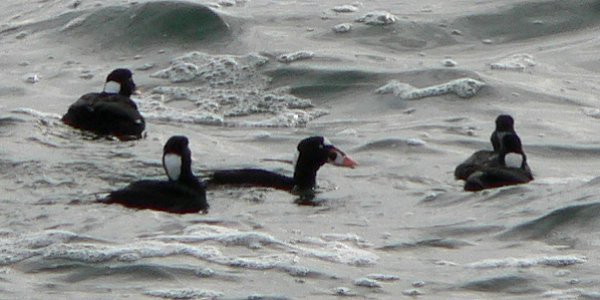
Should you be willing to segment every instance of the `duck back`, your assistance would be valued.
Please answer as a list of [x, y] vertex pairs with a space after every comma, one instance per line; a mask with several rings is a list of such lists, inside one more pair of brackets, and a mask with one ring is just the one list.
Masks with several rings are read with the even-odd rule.
[[526, 169], [518, 168], [510, 168], [502, 167], [500, 168], [488, 168], [473, 173], [467, 178], [464, 187], [464, 191], [478, 191], [486, 189], [495, 188], [512, 185], [522, 184], [530, 182], [533, 178], [528, 167]]
[[66, 114], [62, 117], [62, 121], [66, 124], [75, 128], [92, 132], [99, 135], [114, 135], [121, 139], [133, 139], [140, 138], [145, 128], [145, 121], [137, 109], [137, 105], [128, 97], [117, 94], [95, 93], [90, 93], [82, 96], [74, 103], [69, 108]]
[[213, 173], [211, 177], [207, 182], [208, 185], [232, 185], [245, 186], [268, 187], [287, 191], [291, 191], [295, 184], [293, 178], [267, 170], [250, 168], [246, 169], [220, 170]]
[[186, 185], [176, 181], [141, 180], [133, 183], [123, 189], [111, 192], [107, 198], [102, 201], [108, 204], [117, 203], [130, 208], [149, 209], [183, 214], [186, 213], [195, 213], [207, 210], [209, 206], [206, 199], [206, 194], [203, 184], [199, 182], [196, 186]]
[[455, 168], [454, 175], [457, 180], [467, 180], [468, 177], [475, 172], [491, 166], [497, 164], [497, 153], [493, 151], [487, 150], [480, 150], [471, 155], [469, 158]]

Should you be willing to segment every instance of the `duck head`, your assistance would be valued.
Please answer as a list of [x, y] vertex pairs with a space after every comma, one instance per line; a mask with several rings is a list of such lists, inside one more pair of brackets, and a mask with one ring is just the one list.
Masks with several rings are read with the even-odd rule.
[[298, 189], [311, 189], [315, 187], [316, 183], [316, 174], [320, 167], [327, 163], [337, 166], [351, 168], [355, 168], [358, 164], [342, 151], [336, 147], [327, 139], [321, 136], [313, 136], [303, 140], [298, 144], [296, 156], [294, 162], [294, 181]]
[[179, 181], [191, 179], [193, 175], [191, 171], [191, 152], [188, 146], [190, 144], [186, 136], [173, 136], [165, 143], [163, 150], [163, 157], [162, 159], [163, 167], [170, 181]]
[[114, 70], [107, 76], [103, 92], [111, 94], [117, 94], [128, 97], [132, 95], [136, 88], [136, 86], [132, 78], [132, 72], [128, 69], [124, 68], [120, 68]]

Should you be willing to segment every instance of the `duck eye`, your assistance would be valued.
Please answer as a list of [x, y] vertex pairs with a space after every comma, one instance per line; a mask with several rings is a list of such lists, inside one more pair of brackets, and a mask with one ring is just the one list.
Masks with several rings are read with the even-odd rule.
[[337, 157], [337, 153], [334, 151], [332, 151], [328, 153], [328, 156], [329, 160], [334, 161], [335, 161]]

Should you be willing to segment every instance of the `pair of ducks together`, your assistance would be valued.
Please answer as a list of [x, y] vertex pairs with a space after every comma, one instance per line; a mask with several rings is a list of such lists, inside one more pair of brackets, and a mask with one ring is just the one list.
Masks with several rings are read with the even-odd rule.
[[[314, 193], [317, 172], [326, 162], [337, 166], [353, 168], [358, 164], [324, 137], [318, 136], [306, 138], [299, 143], [294, 161], [294, 175], [291, 177], [260, 169], [245, 169], [223, 170], [214, 172], [205, 184], [193, 174], [191, 167], [191, 153], [188, 139], [183, 136], [173, 136], [164, 144], [162, 163], [169, 181], [151, 180], [137, 181], [120, 190], [114, 191], [100, 201], [108, 204], [117, 203], [131, 208], [150, 209], [178, 213], [187, 213], [206, 212], [209, 207], [206, 197], [206, 186], [227, 185], [258, 186], [275, 188], [288, 191], [310, 199]], [[145, 128], [145, 121], [139, 112], [136, 105], [130, 98], [136, 87], [129, 69], [117, 69], [108, 74], [103, 92], [85, 94], [69, 107], [68, 111], [61, 119], [67, 125], [93, 133], [99, 136], [114, 136], [122, 140], [140, 139]]]
[[496, 127], [490, 138], [493, 147], [493, 151], [485, 150], [481, 150], [476, 152], [465, 161], [456, 167], [454, 174], [456, 179], [461, 180], [465, 180], [464, 191], [479, 191], [485, 189], [494, 188], [511, 185], [526, 183], [534, 179], [527, 163], [527, 157], [522, 147], [521, 141], [514, 128], [514, 119], [509, 115], [500, 115], [495, 119]]
[[[169, 181], [145, 180], [134, 182], [123, 189], [111, 192], [102, 202], [110, 204], [117, 203], [127, 207], [160, 210], [175, 213], [193, 213], [208, 210], [209, 205], [206, 199], [206, 185], [193, 174], [191, 168], [191, 153], [188, 139], [183, 136], [173, 136], [166, 143], [163, 149], [163, 166]], [[145, 125], [144, 119], [139, 112], [136, 104], [129, 98], [135, 89], [131, 71], [127, 69], [116, 69], [108, 75], [103, 92], [85, 94], [72, 105], [62, 119], [65, 124], [100, 135], [112, 135], [124, 140], [141, 138]], [[220, 170], [213, 173], [207, 183], [211, 185], [234, 185], [272, 187], [302, 195], [312, 195], [316, 184], [316, 173], [326, 162], [338, 166], [353, 168], [358, 164], [323, 137], [315, 136], [302, 140], [297, 147], [297, 153], [294, 163], [294, 175], [291, 177], [260, 169], [248, 169]], [[496, 120], [496, 130], [490, 136], [494, 151], [482, 150], [477, 152], [455, 169], [455, 177], [466, 181], [464, 189], [468, 192], [514, 184], [525, 183], [533, 179], [526, 160], [519, 137], [514, 130], [514, 120], [509, 115], [501, 115]], [[513, 155], [518, 155], [520, 161], [514, 166]]]

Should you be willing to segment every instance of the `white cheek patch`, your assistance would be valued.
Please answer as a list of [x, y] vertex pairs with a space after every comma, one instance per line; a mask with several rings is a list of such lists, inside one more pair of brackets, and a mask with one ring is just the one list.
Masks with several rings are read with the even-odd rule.
[[341, 166], [344, 165], [344, 161], [345, 155], [337, 151], [336, 152], [337, 154], [335, 159], [332, 163], [335, 165]]
[[299, 151], [296, 151], [294, 154], [292, 161], [292, 165], [294, 166], [295, 169], [300, 153]]
[[523, 158], [520, 154], [512, 153], [508, 153], [507, 155], [506, 153], [505, 160], [506, 166], [512, 168], [520, 168], [523, 160]]
[[110, 81], [105, 83], [104, 90], [105, 93], [116, 94], [118, 94], [119, 93], [121, 89], [121, 85], [117, 82], [113, 81]]
[[163, 163], [168, 176], [170, 180], [174, 181], [178, 180], [181, 173], [181, 169], [182, 161], [180, 156], [175, 154], [166, 154], [163, 159]]
[[323, 145], [326, 146], [333, 146], [333, 145], [327, 138], [323, 137]]

